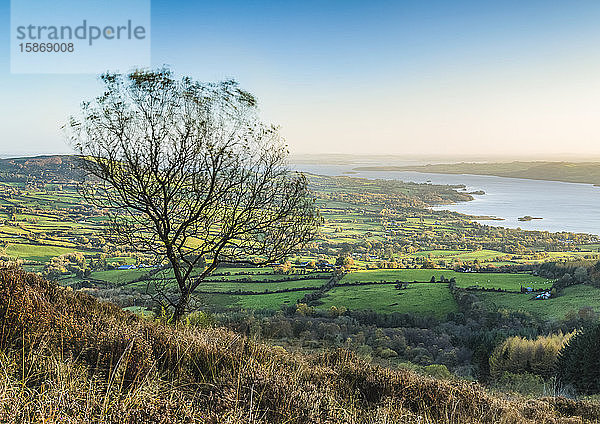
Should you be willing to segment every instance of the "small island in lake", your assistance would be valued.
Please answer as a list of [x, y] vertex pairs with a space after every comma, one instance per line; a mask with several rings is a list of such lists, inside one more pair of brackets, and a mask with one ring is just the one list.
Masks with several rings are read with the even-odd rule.
[[534, 217], [527, 215], [526, 216], [517, 218], [519, 221], [523, 221], [540, 220], [544, 218], [539, 217]]
[[506, 219], [504, 218], [494, 216], [484, 215], [466, 215], [470, 218], [479, 221], [485, 220], [502, 221]]

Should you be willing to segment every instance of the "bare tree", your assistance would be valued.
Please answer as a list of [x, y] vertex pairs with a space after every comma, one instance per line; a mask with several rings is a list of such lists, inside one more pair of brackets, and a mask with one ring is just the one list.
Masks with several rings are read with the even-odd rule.
[[177, 287], [177, 296], [164, 295], [164, 300], [174, 311], [174, 319], [179, 321], [188, 307], [191, 296], [201, 283], [222, 263], [265, 263], [282, 260], [312, 240], [321, 221], [303, 175], [289, 171], [286, 161], [288, 153], [276, 127], [264, 125], [258, 118], [255, 98], [232, 81], [210, 84], [198, 83], [189, 78], [175, 79], [167, 68], [154, 71], [137, 71], [128, 75], [106, 74], [101, 77], [105, 87], [104, 93], [93, 101], [84, 103], [80, 116], [72, 118], [67, 127], [86, 177], [81, 189], [87, 200], [109, 211], [111, 233], [118, 243], [141, 252], [150, 253], [170, 265]]

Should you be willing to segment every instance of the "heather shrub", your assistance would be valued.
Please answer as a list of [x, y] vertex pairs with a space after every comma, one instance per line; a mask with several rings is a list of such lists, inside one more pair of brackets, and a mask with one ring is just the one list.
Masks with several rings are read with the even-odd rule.
[[[478, 385], [467, 381], [434, 379], [406, 370], [394, 370], [373, 365], [342, 349], [311, 355], [289, 353], [284, 349], [265, 345], [224, 329], [189, 325], [171, 325], [144, 319], [86, 295], [61, 288], [34, 275], [11, 269], [0, 271], [0, 422], [13, 423], [41, 422], [50, 423], [165, 423], [180, 422], [219, 423], [354, 424], [443, 422], [448, 423], [558, 423], [599, 421], [600, 412], [594, 404], [569, 400], [543, 399], [526, 405], [493, 396]], [[434, 367], [431, 373], [442, 377], [444, 368]]]
[[498, 380], [494, 382], [493, 387], [494, 389], [502, 392], [517, 393], [524, 395], [535, 395], [540, 396], [545, 394], [546, 385], [543, 379], [539, 375], [529, 374], [531, 373], [516, 374], [508, 372], [505, 372]]

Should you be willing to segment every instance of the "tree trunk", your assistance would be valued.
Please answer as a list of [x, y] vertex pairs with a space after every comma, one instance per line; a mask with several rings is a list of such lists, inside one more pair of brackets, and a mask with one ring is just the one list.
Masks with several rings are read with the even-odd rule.
[[187, 290], [183, 290], [185, 291], [182, 291], [179, 299], [174, 311], [173, 320], [176, 323], [180, 321], [183, 317], [185, 314], [188, 305], [189, 299], [189, 293]]

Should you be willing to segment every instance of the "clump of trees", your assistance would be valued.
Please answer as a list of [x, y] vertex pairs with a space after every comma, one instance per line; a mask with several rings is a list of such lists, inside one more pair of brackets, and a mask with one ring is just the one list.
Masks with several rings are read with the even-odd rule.
[[86, 261], [86, 258], [83, 253], [79, 252], [70, 253], [51, 258], [50, 262], [46, 264], [42, 272], [43, 276], [48, 279], [53, 280], [57, 279], [64, 275], [71, 273], [75, 274], [77, 277], [81, 278], [89, 276], [92, 271]]
[[354, 267], [354, 259], [351, 257], [347, 255], [341, 255], [336, 258], [336, 260], [335, 265], [345, 271], [347, 271]]
[[594, 260], [577, 260], [579, 261], [557, 262], [548, 262], [540, 264], [537, 269], [538, 274], [550, 278], [556, 279], [554, 286], [560, 290], [568, 286], [578, 284], [588, 284], [596, 286], [600, 286], [600, 261]]
[[509, 337], [494, 350], [489, 360], [490, 364], [490, 374], [492, 378], [497, 379], [501, 378], [506, 372], [514, 374], [522, 374], [527, 373], [537, 375], [547, 379], [554, 375], [557, 358], [560, 350], [567, 343], [571, 337], [572, 333], [565, 334], [559, 333], [558, 334], [547, 336], [539, 336], [535, 339], [531, 340], [523, 337]]

